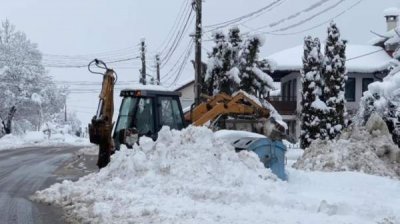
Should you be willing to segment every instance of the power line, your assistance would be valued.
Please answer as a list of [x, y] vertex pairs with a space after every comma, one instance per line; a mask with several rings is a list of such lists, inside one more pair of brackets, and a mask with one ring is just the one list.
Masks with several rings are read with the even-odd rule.
[[167, 53], [164, 58], [161, 58], [161, 68], [163, 68], [168, 62], [169, 61], [179, 45], [181, 41], [183, 36], [186, 32], [188, 27], [188, 24], [193, 20], [192, 13], [194, 11], [190, 10], [190, 12], [183, 27], [174, 42], [171, 46], [171, 47]]
[[283, 35], [294, 35], [306, 32], [314, 29], [327, 24], [328, 23], [344, 14], [362, 2], [364, 0], [359, 0], [353, 4], [349, 7], [332, 17], [320, 23], [305, 29], [293, 32], [283, 33], [279, 33], [271, 31], [265, 31], [254, 29], [245, 25], [242, 25], [254, 31], [256, 35], [257, 34], [261, 34], [278, 35], [278, 36]]
[[[157, 48], [157, 52], [159, 52], [161, 53], [165, 51], [170, 42], [171, 42], [174, 35], [173, 35], [177, 30], [182, 21], [183, 17], [184, 18], [188, 11], [183, 11], [186, 9], [184, 8], [189, 8], [189, 10], [191, 10], [189, 6], [189, 0], [183, 0], [181, 7], [176, 18], [175, 19], [174, 23], [166, 37], [163, 41], [161, 45]], [[160, 50], [163, 45], [164, 46], [165, 45], [161, 52]]]
[[385, 51], [384, 49], [381, 49], [371, 52], [360, 55], [350, 58], [346, 59], [346, 61], [348, 61], [360, 58], [374, 54], [378, 52]]
[[209, 30], [202, 32], [205, 33], [212, 32], [212, 31], [220, 29], [239, 22], [245, 19], [256, 15], [274, 6], [284, 0], [275, 0], [275, 1], [259, 9], [244, 15], [227, 21], [214, 24], [205, 26], [203, 27], [207, 28], [211, 28]]
[[184, 51], [179, 57], [176, 61], [175, 63], [170, 69], [162, 78], [165, 81], [169, 80], [172, 75], [172, 73], [174, 70], [178, 65], [187, 53], [189, 51], [190, 51], [193, 46], [193, 40], [190, 40], [185, 50]]
[[273, 27], [283, 23], [286, 21], [292, 20], [298, 17], [304, 13], [308, 12], [315, 9], [319, 7], [325, 3], [330, 1], [332, 0], [321, 0], [311, 5], [306, 8], [296, 12], [284, 18], [271, 23], [257, 28], [255, 29], [262, 29], [268, 27]]

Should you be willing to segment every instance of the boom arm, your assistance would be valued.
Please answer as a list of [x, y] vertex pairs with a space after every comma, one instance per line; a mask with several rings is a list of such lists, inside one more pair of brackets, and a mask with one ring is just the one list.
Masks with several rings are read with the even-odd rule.
[[112, 121], [114, 109], [113, 95], [114, 89], [115, 77], [115, 73], [112, 69], [108, 69], [105, 65], [106, 71], [103, 77], [102, 89], [99, 98], [99, 102], [97, 111], [96, 115], [92, 119], [89, 125], [89, 132], [90, 142], [94, 143], [99, 145], [99, 154], [97, 164], [99, 168], [105, 167], [109, 163], [111, 154], [113, 150], [113, 144], [111, 136], [113, 125]]
[[220, 115], [234, 114], [247, 115], [255, 115], [258, 117], [269, 118], [270, 114], [268, 110], [260, 105], [252, 99], [242, 92], [238, 92], [237, 94], [232, 97], [224, 93], [219, 94], [213, 97], [209, 98], [207, 102], [203, 103], [198, 106], [194, 108], [192, 112], [185, 115], [185, 120], [190, 121], [197, 126], [203, 125], [209, 121], [213, 120]]

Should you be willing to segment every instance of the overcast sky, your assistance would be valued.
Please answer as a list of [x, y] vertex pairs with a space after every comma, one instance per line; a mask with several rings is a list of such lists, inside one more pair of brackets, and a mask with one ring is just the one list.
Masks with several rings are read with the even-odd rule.
[[[91, 58], [98, 57], [109, 60], [134, 57], [139, 55], [139, 43], [141, 38], [145, 38], [148, 46], [147, 57], [150, 70], [154, 64], [153, 60], [155, 53], [164, 49], [168, 35], [177, 17], [181, 12], [186, 10], [185, 3], [190, 0], [71, 0], [64, 1], [53, 0], [0, 0], [0, 20], [8, 19], [20, 30], [25, 32], [32, 42], [38, 43], [39, 48], [44, 54], [45, 64], [53, 65], [68, 64], [78, 65], [87, 64]], [[383, 10], [389, 7], [400, 7], [399, 0], [363, 0], [358, 4], [359, 0], [282, 0], [262, 14], [239, 26], [244, 33], [252, 34], [260, 27], [266, 26], [261, 31], [274, 31], [275, 35], [265, 34], [266, 43], [261, 52], [263, 57], [283, 49], [301, 44], [304, 36], [309, 34], [324, 39], [326, 38], [326, 25], [319, 26], [314, 29], [308, 30], [333, 18], [338, 25], [344, 38], [348, 40], [350, 44], [367, 44], [368, 40], [374, 37], [370, 30], [380, 33], [384, 33], [386, 29]], [[86, 68], [73, 69], [69, 68], [48, 68], [49, 73], [56, 79], [58, 84], [70, 84], [72, 92], [68, 99], [69, 109], [77, 111], [80, 118], [86, 123], [95, 111], [101, 78], [88, 73]], [[277, 0], [204, 0], [203, 5], [203, 26], [222, 22], [239, 17], [276, 1]], [[133, 60], [122, 63], [112, 64], [120, 76], [121, 84], [138, 81], [140, 60]], [[161, 71], [162, 76], [166, 74], [184, 52], [190, 40], [187, 32], [171, 58]], [[189, 63], [177, 83], [193, 78], [194, 71]], [[204, 41], [204, 50], [210, 49], [210, 41]], [[321, 3], [319, 6], [307, 11], [302, 11], [317, 3]], [[207, 32], [203, 39], [208, 40], [212, 36]], [[195, 26], [191, 23], [189, 28], [191, 33]], [[149, 75], [153, 75], [154, 71], [148, 70]], [[169, 76], [174, 76], [175, 72], [171, 72]], [[85, 81], [87, 85], [78, 82]], [[302, 12], [295, 16], [295, 12]], [[115, 105], [119, 106], [119, 100]], [[169, 82], [176, 78], [172, 77]]]

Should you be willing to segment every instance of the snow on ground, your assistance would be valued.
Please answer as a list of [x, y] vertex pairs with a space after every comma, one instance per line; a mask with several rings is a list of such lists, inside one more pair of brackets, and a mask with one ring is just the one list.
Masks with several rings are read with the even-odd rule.
[[65, 145], [88, 146], [92, 145], [87, 138], [82, 138], [68, 134], [62, 134], [60, 133], [52, 134], [49, 139], [48, 135], [42, 132], [31, 131], [21, 135], [15, 134], [10, 134], [3, 136], [0, 140], [0, 150], [14, 149], [17, 148], [33, 146], [46, 146]]
[[[122, 149], [114, 154], [109, 165], [98, 172], [81, 178], [77, 182], [63, 181], [35, 194], [35, 200], [62, 206], [79, 222], [102, 223], [217, 223], [226, 224], [269, 223], [310, 224], [330, 223], [334, 224], [347, 223], [400, 223], [400, 182], [387, 178], [352, 172], [308, 172], [288, 168], [289, 182], [284, 182], [279, 180], [268, 170], [263, 167], [254, 153], [243, 151], [235, 153], [233, 147], [221, 141], [209, 130], [203, 127], [190, 127], [181, 131], [171, 131], [167, 128], [162, 129], [156, 142], [144, 137], [140, 141], [140, 145], [130, 150]], [[290, 158], [296, 159], [296, 155]]]
[[374, 113], [367, 122], [366, 127], [359, 127], [355, 125], [351, 127], [346, 131], [342, 133], [339, 139], [334, 141], [320, 140], [314, 141], [309, 148], [305, 149], [303, 156], [294, 164], [294, 167], [306, 170], [331, 171], [356, 171], [383, 176], [400, 177], [400, 149], [393, 142], [387, 126], [380, 116]]

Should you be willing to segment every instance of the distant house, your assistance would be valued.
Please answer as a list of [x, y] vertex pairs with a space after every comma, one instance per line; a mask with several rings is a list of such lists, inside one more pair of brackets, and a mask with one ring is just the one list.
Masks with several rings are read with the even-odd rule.
[[184, 82], [180, 85], [176, 87], [175, 87], [174, 91], [176, 91], [181, 92], [182, 96], [180, 98], [182, 106], [183, 109], [189, 107], [194, 101], [194, 80], [189, 80], [185, 82]]
[[[300, 104], [301, 100], [301, 78], [300, 71], [303, 66], [302, 62], [303, 48], [303, 44], [293, 48], [287, 49], [269, 56], [268, 59], [274, 60], [277, 66], [274, 72], [271, 76], [277, 81], [281, 81], [281, 95], [278, 97], [270, 97], [270, 101], [275, 107], [287, 123], [289, 128], [289, 134], [293, 137], [298, 138], [300, 134], [300, 114], [301, 108]], [[354, 114], [358, 108], [360, 99], [364, 91], [366, 91], [369, 84], [375, 81], [380, 80], [387, 75], [389, 63], [391, 57], [387, 54], [383, 48], [377, 46], [361, 45], [353, 45], [347, 44], [346, 49], [346, 64], [348, 80], [346, 81], [345, 92], [345, 97], [347, 101], [346, 107], [350, 114]], [[321, 49], [325, 49], [322, 45]]]

